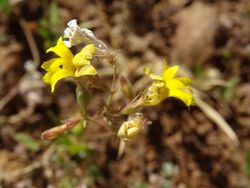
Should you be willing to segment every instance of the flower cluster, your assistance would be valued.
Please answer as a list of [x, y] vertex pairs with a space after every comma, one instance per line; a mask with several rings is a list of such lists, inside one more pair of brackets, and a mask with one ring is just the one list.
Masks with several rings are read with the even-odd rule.
[[191, 80], [188, 78], [184, 77], [174, 78], [175, 75], [179, 68], [179, 66], [174, 66], [170, 67], [166, 66], [161, 76], [155, 75], [152, 73], [150, 69], [145, 69], [145, 72], [153, 81], [152, 85], [147, 89], [142, 98], [143, 98], [143, 104], [149, 106], [157, 105], [158, 104], [168, 97], [173, 97], [177, 98], [182, 101], [189, 107], [190, 105], [194, 105], [194, 100], [191, 88], [189, 87], [191, 84]]
[[60, 37], [57, 42], [56, 46], [54, 47], [49, 48], [46, 52], [54, 52], [54, 53], [59, 56], [43, 63], [41, 67], [47, 72], [43, 77], [43, 81], [48, 84], [51, 85], [51, 92], [54, 92], [55, 86], [58, 81], [66, 77], [69, 77], [76, 78], [89, 75], [93, 75], [97, 74], [97, 72], [93, 65], [92, 66], [90, 62], [96, 52], [96, 50], [95, 45], [91, 44], [86, 45], [80, 52], [75, 55], [72, 54], [72, 53], [67, 47], [64, 43], [61, 37]]
[[[80, 81], [83, 79], [94, 83], [91, 85], [96, 85], [96, 80], [99, 81], [99, 88], [106, 88], [102, 91], [108, 92], [108, 97], [102, 111], [102, 115], [110, 126], [116, 133], [120, 139], [126, 142], [137, 136], [147, 121], [146, 120], [141, 112], [142, 109], [160, 104], [165, 98], [173, 97], [177, 98], [185, 103], [189, 107], [195, 103], [191, 87], [190, 89], [191, 79], [184, 77], [175, 77], [175, 76], [180, 66], [165, 67], [161, 76], [153, 74], [151, 70], [147, 68], [143, 72], [153, 80], [152, 84], [147, 87], [134, 98], [133, 98], [131, 85], [126, 78], [116, 76], [116, 62], [105, 43], [95, 37], [92, 31], [85, 28], [80, 28], [77, 24], [76, 20], [73, 20], [68, 23], [68, 27], [64, 30], [64, 36], [59, 38], [56, 45], [48, 49], [46, 53], [52, 52], [57, 56], [45, 62], [41, 66], [46, 72], [43, 77], [43, 81], [51, 86], [51, 92], [54, 92], [56, 83], [62, 79], [68, 77], [70, 77], [77, 81], [77, 98], [82, 114], [82, 121], [89, 121], [93, 120], [93, 117], [89, 117], [86, 108], [87, 103], [81, 99], [83, 95], [78, 94], [81, 93], [89, 93], [84, 90], [90, 90], [87, 85]], [[95, 59], [105, 58], [109, 59], [110, 56], [109, 65], [112, 65], [114, 69], [113, 78], [113, 82], [111, 87], [104, 85], [102, 78], [98, 76], [98, 69], [95, 65]], [[117, 102], [111, 101], [116, 97], [113, 97], [115, 93], [120, 88], [114, 88], [116, 85], [117, 78], [123, 78], [120, 80], [122, 86], [120, 89], [129, 102], [122, 108], [117, 109], [114, 105]], [[64, 124], [56, 128], [48, 131], [43, 138], [48, 138], [52, 139], [74, 126], [67, 126]], [[84, 44], [83, 48], [74, 55], [69, 48], [80, 44]], [[115, 128], [118, 123], [119, 129]], [[78, 120], [72, 122], [78, 122], [81, 120]], [[90, 79], [92, 78], [99, 78], [97, 79]]]

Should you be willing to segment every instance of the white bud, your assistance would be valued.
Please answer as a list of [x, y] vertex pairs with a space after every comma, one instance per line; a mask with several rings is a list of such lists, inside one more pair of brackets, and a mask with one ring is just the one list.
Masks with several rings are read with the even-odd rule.
[[75, 19], [71, 20], [66, 24], [71, 28], [77, 27], [77, 20]]
[[108, 48], [105, 43], [95, 37], [95, 36], [91, 30], [85, 28], [81, 28], [77, 25], [77, 21], [75, 18], [67, 23], [68, 27], [64, 30], [64, 42], [67, 47], [71, 47], [77, 45], [81, 43], [88, 44], [94, 44], [96, 47], [97, 51], [103, 53], [107, 52]]

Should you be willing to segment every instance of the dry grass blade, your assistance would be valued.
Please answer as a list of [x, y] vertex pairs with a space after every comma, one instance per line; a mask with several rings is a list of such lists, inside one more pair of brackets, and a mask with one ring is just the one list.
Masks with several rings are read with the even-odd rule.
[[228, 136], [233, 142], [236, 146], [238, 146], [240, 142], [237, 136], [230, 126], [229, 125], [217, 111], [212, 107], [204, 101], [197, 95], [196, 94], [195, 102], [196, 100], [196, 105], [201, 109], [208, 118], [219, 126]]
[[120, 143], [118, 153], [117, 158], [120, 159], [122, 155], [123, 155], [126, 147], [126, 143], [124, 141], [120, 140]]

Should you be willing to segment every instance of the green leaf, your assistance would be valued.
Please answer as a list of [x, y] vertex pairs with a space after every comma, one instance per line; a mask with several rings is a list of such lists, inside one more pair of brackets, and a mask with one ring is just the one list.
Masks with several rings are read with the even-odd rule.
[[[79, 143], [76, 141], [71, 141], [75, 139], [69, 139], [71, 138], [70, 135], [67, 135], [68, 136], [63, 135], [58, 138], [58, 145], [61, 145], [64, 149], [66, 151], [70, 154], [68, 155], [73, 155], [71, 156], [77, 155], [81, 158], [85, 158], [88, 154], [88, 147], [83, 143]], [[71, 136], [75, 136], [73, 135], [71, 135]]]
[[60, 136], [57, 140], [59, 145], [65, 145], [68, 146], [66, 145], [71, 145], [71, 143], [67, 136], [65, 135]]
[[84, 158], [84, 156], [85, 158], [87, 154], [87, 150], [88, 150], [86, 146], [85, 145], [81, 143], [78, 143], [76, 144], [69, 145], [68, 144], [67, 149], [71, 155], [79, 155]]
[[87, 121], [85, 120], [81, 120], [75, 127], [70, 130], [71, 133], [75, 135], [82, 135], [84, 132], [87, 125]]
[[9, 0], [0, 0], [0, 10], [4, 11], [5, 13], [9, 13], [10, 11], [10, 7]]
[[15, 140], [20, 143], [24, 145], [24, 146], [30, 150], [35, 152], [39, 150], [40, 148], [40, 143], [36, 140], [32, 138], [32, 137], [27, 134], [23, 133], [17, 133], [15, 136]]
[[58, 6], [56, 2], [52, 2], [50, 5], [49, 10], [49, 23], [50, 27], [51, 27], [53, 28], [54, 26], [56, 29], [59, 23], [59, 11]]

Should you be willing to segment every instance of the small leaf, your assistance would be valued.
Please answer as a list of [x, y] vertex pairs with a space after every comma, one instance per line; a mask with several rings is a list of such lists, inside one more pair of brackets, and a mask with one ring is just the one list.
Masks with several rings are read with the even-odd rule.
[[20, 143], [24, 145], [24, 146], [30, 150], [35, 152], [39, 150], [40, 148], [40, 143], [36, 140], [32, 138], [32, 137], [27, 134], [23, 133], [17, 133], [15, 136], [15, 140]]

